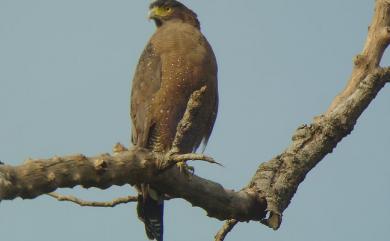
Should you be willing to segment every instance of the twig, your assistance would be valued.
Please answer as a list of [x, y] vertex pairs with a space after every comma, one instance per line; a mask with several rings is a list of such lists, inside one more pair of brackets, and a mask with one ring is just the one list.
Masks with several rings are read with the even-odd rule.
[[204, 86], [198, 90], [193, 92], [187, 104], [186, 110], [182, 118], [177, 127], [177, 128], [174, 140], [172, 146], [171, 153], [179, 153], [181, 149], [181, 143], [183, 143], [183, 140], [186, 135], [191, 132], [193, 127], [192, 125], [194, 116], [195, 116], [197, 112], [201, 107], [202, 100], [207, 89], [207, 88], [208, 87]]
[[190, 135], [191, 131], [193, 131], [193, 126], [192, 124], [195, 117], [202, 106], [202, 102], [207, 88], [208, 87], [204, 86], [198, 90], [194, 91], [191, 95], [187, 104], [186, 110], [182, 118], [178, 124], [174, 140], [172, 146], [171, 150], [165, 155], [160, 166], [161, 169], [165, 169], [177, 163], [181, 162], [185, 162], [191, 160], [197, 160], [219, 165], [224, 166], [217, 162], [212, 158], [202, 154], [191, 153], [181, 154], [181, 145], [184, 141], [184, 137]]
[[354, 59], [354, 66], [349, 80], [343, 91], [335, 97], [328, 109], [327, 113], [331, 112], [335, 108], [352, 94], [358, 87], [361, 81], [365, 78], [377, 68], [378, 68], [383, 55], [390, 42], [390, 26], [389, 21], [390, 17], [389, 15], [390, 5], [388, 0], [375, 0], [375, 10], [369, 29], [364, 47], [361, 52]]
[[228, 233], [231, 231], [238, 222], [237, 220], [231, 219], [225, 222], [223, 226], [218, 232], [215, 236], [215, 241], [223, 241]]
[[203, 154], [192, 153], [182, 154], [171, 154], [169, 151], [168, 154], [164, 157], [161, 166], [160, 164], [160, 169], [163, 170], [168, 168], [172, 166], [177, 163], [184, 162], [192, 160], [195, 160], [207, 162], [212, 164], [216, 164], [220, 166], [224, 166], [212, 158]]
[[216, 164], [220, 166], [224, 166], [223, 165], [217, 162], [212, 158], [208, 156], [201, 154], [193, 153], [189, 153], [187, 154], [176, 154], [170, 157], [171, 161], [176, 162], [181, 162], [191, 160], [198, 160], [208, 162], [212, 164]]
[[59, 201], [67, 201], [72, 202], [81, 206], [98, 207], [114, 207], [120, 204], [124, 204], [137, 201], [137, 197], [133, 196], [130, 196], [118, 198], [108, 202], [87, 201], [82, 200], [76, 197], [68, 195], [61, 195], [57, 193], [54, 192], [46, 194], [58, 200]]

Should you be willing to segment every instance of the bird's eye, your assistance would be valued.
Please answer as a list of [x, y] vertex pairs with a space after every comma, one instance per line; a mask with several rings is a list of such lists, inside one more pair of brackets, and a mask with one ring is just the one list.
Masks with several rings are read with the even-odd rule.
[[172, 9], [171, 7], [165, 7], [164, 11], [165, 9], [165, 12], [169, 13], [173, 10]]

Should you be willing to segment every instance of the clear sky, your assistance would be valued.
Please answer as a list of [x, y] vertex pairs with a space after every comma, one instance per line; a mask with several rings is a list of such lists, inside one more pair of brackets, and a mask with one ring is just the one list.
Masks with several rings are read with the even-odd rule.
[[[110, 151], [118, 140], [128, 146], [130, 133], [129, 116], [129, 96], [131, 80], [140, 54], [155, 28], [146, 18], [149, 1], [119, 0], [0, 0], [0, 160], [15, 165], [28, 158], [42, 158], [75, 153], [94, 155]], [[224, 164], [225, 168], [196, 162], [196, 174], [219, 182], [228, 188], [239, 189], [248, 183], [259, 164], [270, 159], [286, 148], [295, 129], [325, 111], [333, 98], [345, 85], [352, 69], [352, 59], [362, 48], [373, 11], [374, 1], [357, 0], [301, 1], [282, 0], [278, 1], [247, 0], [243, 1], [220, 1], [183, 1], [199, 15], [203, 32], [214, 48], [219, 66], [220, 109], [216, 125], [206, 152]], [[360, 118], [353, 132], [307, 176], [285, 213], [281, 229], [275, 232], [256, 222], [238, 224], [226, 240], [309, 241], [349, 240], [360, 241], [382, 241], [390, 238], [390, 165], [388, 152], [390, 144], [390, 93], [387, 85]], [[136, 217], [134, 203], [113, 208], [84, 208], [68, 203], [59, 202], [46, 195], [32, 200], [3, 201], [0, 205], [1, 241], [67, 241], [146, 240], [142, 224]], [[165, 212], [165, 241], [188, 241], [211, 240], [223, 222], [207, 217], [202, 209], [194, 208], [182, 199], [167, 202]], [[132, 187], [124, 186], [103, 191], [95, 189], [57, 190], [62, 193], [73, 194], [89, 200], [105, 200], [134, 193]], [[381, 64], [388, 65], [390, 60], [386, 55]]]

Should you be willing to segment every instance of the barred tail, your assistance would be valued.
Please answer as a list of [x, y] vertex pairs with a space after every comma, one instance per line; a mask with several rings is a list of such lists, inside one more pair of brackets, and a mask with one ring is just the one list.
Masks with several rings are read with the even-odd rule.
[[148, 195], [144, 195], [140, 194], [138, 197], [137, 211], [139, 219], [143, 221], [145, 225], [145, 230], [147, 235], [150, 240], [156, 239], [158, 241], [163, 241], [163, 218], [164, 204], [162, 200], [155, 200]]

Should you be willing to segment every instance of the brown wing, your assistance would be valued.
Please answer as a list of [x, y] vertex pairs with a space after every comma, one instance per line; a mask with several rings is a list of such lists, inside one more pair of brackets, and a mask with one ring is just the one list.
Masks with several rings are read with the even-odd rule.
[[131, 108], [132, 130], [132, 144], [142, 147], [146, 147], [151, 123], [151, 117], [150, 112], [152, 99], [154, 95], [160, 87], [161, 83], [161, 59], [156, 53], [150, 41], [145, 48], [139, 60], [133, 80], [131, 95]]

